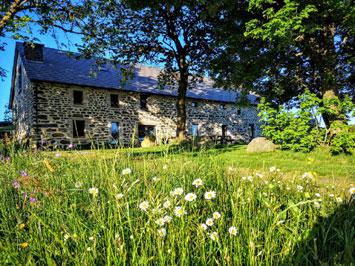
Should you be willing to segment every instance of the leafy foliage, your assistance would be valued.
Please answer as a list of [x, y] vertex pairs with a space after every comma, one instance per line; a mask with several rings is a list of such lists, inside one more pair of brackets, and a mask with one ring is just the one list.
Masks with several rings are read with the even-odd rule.
[[[217, 45], [221, 45], [226, 48], [213, 62], [217, 66], [211, 70], [219, 84], [227, 88], [237, 88], [241, 86], [245, 91], [253, 90], [263, 97], [275, 107], [296, 99], [300, 95], [304, 94], [307, 89], [321, 99], [338, 96], [342, 97], [347, 94], [354, 98], [355, 93], [354, 78], [355, 55], [354, 51], [355, 33], [355, 8], [352, 0], [339, 1], [333, 0], [328, 1], [306, 0], [296, 1], [291, 0], [285, 1], [254, 0], [252, 1], [239, 1], [237, 6], [234, 1], [226, 1], [223, 7], [224, 18], [221, 22], [223, 26], [215, 28]], [[333, 121], [339, 119], [325, 112], [322, 115], [328, 130]]]
[[209, 5], [199, 1], [146, 1], [129, 0], [122, 1], [87, 1], [87, 13], [92, 15], [88, 18], [89, 23], [83, 24], [81, 28], [84, 35], [83, 44], [78, 48], [85, 57], [109, 57], [114, 64], [121, 70], [123, 84], [130, 80], [137, 70], [135, 64], [144, 64], [165, 65], [159, 76], [160, 85], [161, 89], [178, 88], [177, 103], [177, 135], [185, 134], [186, 113], [185, 106], [186, 91], [201, 81], [213, 49], [210, 49], [212, 39], [208, 29]]
[[[299, 110], [294, 112], [287, 110], [287, 105], [282, 105], [276, 110], [263, 98], [258, 106], [260, 121], [265, 122], [262, 126], [263, 130], [263, 135], [271, 140], [282, 149], [289, 149], [295, 151], [309, 152], [318, 145], [325, 144], [330, 144], [332, 147], [331, 151], [335, 154], [343, 152], [348, 153], [354, 152], [355, 142], [355, 134], [351, 132], [350, 127], [347, 123], [350, 117], [351, 111], [354, 110], [354, 105], [350, 97], [346, 96], [342, 101], [338, 98], [333, 98], [321, 100], [316, 95], [308, 91], [303, 95], [299, 96], [300, 105]], [[342, 119], [343, 123], [339, 123], [339, 121], [334, 121], [330, 129], [328, 130], [321, 128], [318, 120], [321, 115], [326, 112], [331, 114], [335, 114]], [[333, 130], [337, 130], [336, 134], [333, 136], [329, 133]]]

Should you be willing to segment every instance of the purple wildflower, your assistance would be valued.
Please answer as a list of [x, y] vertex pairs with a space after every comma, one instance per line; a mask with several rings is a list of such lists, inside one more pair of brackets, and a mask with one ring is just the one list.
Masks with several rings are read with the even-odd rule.
[[69, 149], [73, 148], [73, 144], [69, 144], [68, 148], [71, 148]]
[[22, 176], [25, 177], [29, 174], [28, 173], [23, 171]]
[[7, 157], [6, 160], [9, 161], [10, 159], [10, 157]]
[[3, 156], [1, 154], [0, 156], [0, 160], [2, 160]]
[[30, 198], [30, 202], [33, 203], [37, 202], [36, 201], [36, 199], [34, 198]]
[[60, 153], [58, 153], [57, 152], [56, 157], [60, 157]]
[[24, 193], [23, 196], [26, 197], [27, 197], [27, 193]]
[[19, 189], [20, 185], [17, 181], [16, 179], [15, 182], [13, 184], [17, 189], [18, 187]]

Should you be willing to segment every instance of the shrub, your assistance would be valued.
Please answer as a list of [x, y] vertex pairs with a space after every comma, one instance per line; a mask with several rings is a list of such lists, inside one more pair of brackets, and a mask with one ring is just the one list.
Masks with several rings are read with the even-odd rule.
[[[331, 150], [333, 154], [346, 153], [354, 153], [355, 139], [354, 126], [348, 125], [349, 119], [349, 115], [354, 109], [354, 105], [350, 97], [346, 96], [341, 100], [337, 97], [329, 99], [320, 99], [315, 95], [308, 91], [303, 95], [299, 96], [299, 109], [296, 111], [288, 111], [285, 105], [280, 106], [277, 110], [271, 107], [271, 104], [266, 102], [263, 97], [258, 107], [260, 119], [264, 124], [261, 126], [263, 130], [263, 135], [272, 141], [282, 149], [289, 149], [295, 151], [299, 151], [308, 152], [314, 149], [317, 145], [324, 144], [329, 144], [333, 147]], [[329, 129], [321, 128], [317, 118], [325, 113], [336, 116], [338, 120], [334, 121]], [[334, 135], [329, 133], [335, 132]]]

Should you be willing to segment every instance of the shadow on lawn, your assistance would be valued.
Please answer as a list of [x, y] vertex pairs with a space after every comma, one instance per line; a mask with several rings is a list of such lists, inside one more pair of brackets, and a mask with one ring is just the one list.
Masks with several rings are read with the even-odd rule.
[[291, 256], [285, 259], [283, 265], [335, 265], [355, 265], [355, 196], [352, 201], [341, 205], [337, 208], [333, 214], [327, 217], [318, 217], [318, 220], [314, 227], [305, 233], [303, 239], [301, 239], [297, 245], [296, 250]]
[[246, 146], [237, 144], [233, 145], [223, 145], [219, 144], [209, 148], [204, 148], [206, 147], [192, 149], [191, 147], [178, 145], [172, 145], [164, 149], [154, 150], [150, 149], [146, 150], [138, 149], [129, 150], [135, 158], [138, 157], [143, 157], [147, 156], [157, 158], [165, 156], [166, 154], [173, 155], [184, 155], [188, 154], [193, 157], [198, 155], [200, 153], [204, 152], [207, 154], [220, 154], [222, 153], [245, 149]]

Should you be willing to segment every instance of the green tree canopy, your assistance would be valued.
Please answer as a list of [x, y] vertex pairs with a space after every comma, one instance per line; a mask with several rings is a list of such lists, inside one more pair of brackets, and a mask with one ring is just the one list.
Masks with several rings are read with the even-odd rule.
[[[287, 102], [301, 94], [307, 89], [314, 93], [321, 99], [339, 96], [341, 98], [345, 94], [355, 95], [355, 40], [354, 36], [355, 28], [355, 8], [354, 1], [350, 0], [338, 1], [334, 0], [324, 1], [313, 0], [309, 1], [297, 1], [285, 0], [281, 1], [261, 0], [239, 1], [247, 13], [242, 21], [234, 14], [239, 12], [240, 6], [229, 2], [225, 8], [226, 14], [223, 30], [217, 29], [216, 35], [220, 36], [218, 45], [222, 45], [227, 48], [215, 61], [217, 68], [212, 68], [213, 75], [218, 79], [220, 84], [226, 87], [242, 85], [244, 89], [248, 90], [252, 89], [276, 104], [281, 104]], [[339, 116], [325, 113], [323, 117], [328, 128]], [[243, 29], [245, 38], [243, 42], [239, 41]], [[241, 50], [244, 41], [248, 44]]]
[[80, 50], [83, 55], [89, 57], [95, 56], [100, 57], [108, 56], [115, 64], [121, 64], [125, 66], [121, 71], [126, 80], [133, 75], [132, 67], [136, 64], [146, 64], [165, 65], [159, 76], [162, 86], [167, 85], [178, 88], [176, 107], [177, 111], [177, 136], [183, 139], [186, 129], [186, 120], [185, 99], [187, 90], [202, 79], [202, 75], [207, 67], [207, 63], [212, 55], [210, 30], [207, 22], [209, 11], [213, 7], [198, 1], [184, 1], [129, 0], [125, 1], [89, 1], [85, 4], [89, 9], [87, 13], [91, 15], [88, 23], [81, 28], [85, 36]]

